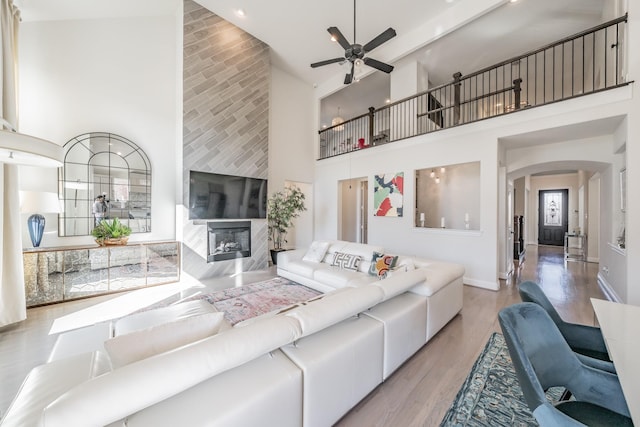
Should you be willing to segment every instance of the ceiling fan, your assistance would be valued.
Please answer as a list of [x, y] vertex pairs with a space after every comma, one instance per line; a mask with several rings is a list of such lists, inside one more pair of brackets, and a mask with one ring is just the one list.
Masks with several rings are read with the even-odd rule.
[[396, 32], [393, 28], [389, 28], [364, 45], [356, 43], [356, 0], [354, 0], [354, 43], [351, 45], [337, 27], [330, 27], [326, 30], [331, 34], [333, 40], [337, 41], [345, 51], [344, 57], [335, 58], [310, 64], [312, 68], [318, 67], [334, 63], [343, 63], [347, 61], [351, 62], [351, 71], [345, 77], [344, 84], [349, 84], [353, 81], [356, 63], [362, 62], [367, 65], [384, 72], [389, 73], [395, 68], [392, 66], [369, 57], [365, 57], [366, 54], [390, 39], [396, 36]]

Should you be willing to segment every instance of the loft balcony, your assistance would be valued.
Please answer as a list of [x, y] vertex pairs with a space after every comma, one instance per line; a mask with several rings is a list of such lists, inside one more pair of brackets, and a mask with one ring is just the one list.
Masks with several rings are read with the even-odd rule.
[[548, 45], [464, 76], [460, 72], [453, 74], [453, 80], [412, 96], [378, 108], [370, 107], [368, 112], [319, 131], [319, 160], [328, 158], [470, 123], [599, 92], [627, 85], [626, 76], [626, 47], [627, 15], [618, 18]]

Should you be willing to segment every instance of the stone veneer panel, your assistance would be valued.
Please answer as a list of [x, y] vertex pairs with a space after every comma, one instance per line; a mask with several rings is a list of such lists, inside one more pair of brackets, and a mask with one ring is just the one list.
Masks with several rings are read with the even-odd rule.
[[[183, 81], [183, 200], [184, 211], [183, 236], [183, 271], [196, 278], [214, 277], [239, 271], [236, 261], [223, 261], [206, 264], [206, 221], [188, 221], [189, 186], [189, 170], [254, 177], [267, 179], [268, 168], [268, 127], [270, 72], [269, 46], [190, 0], [184, 0]], [[252, 220], [252, 257], [242, 259], [241, 272], [268, 268], [267, 222], [263, 219]]]

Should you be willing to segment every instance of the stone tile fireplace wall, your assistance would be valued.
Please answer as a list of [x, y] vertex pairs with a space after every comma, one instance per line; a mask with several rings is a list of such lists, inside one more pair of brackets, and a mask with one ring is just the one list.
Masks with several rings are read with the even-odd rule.
[[191, 0], [184, 1], [183, 119], [183, 271], [198, 279], [224, 275], [238, 271], [238, 261], [243, 271], [263, 269], [268, 267], [267, 223], [265, 219], [251, 219], [251, 256], [247, 258], [218, 261], [207, 263], [207, 246], [208, 240], [207, 221], [188, 221], [189, 185], [189, 170], [267, 179], [268, 170], [268, 130], [270, 67], [269, 49], [267, 45], [209, 11]]

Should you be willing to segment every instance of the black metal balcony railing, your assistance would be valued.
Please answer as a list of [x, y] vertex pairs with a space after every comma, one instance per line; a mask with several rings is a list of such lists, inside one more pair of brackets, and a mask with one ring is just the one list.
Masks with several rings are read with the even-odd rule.
[[538, 49], [465, 76], [455, 72], [453, 81], [380, 108], [370, 107], [368, 113], [319, 131], [320, 139], [319, 159], [324, 159], [381, 144], [387, 143], [530, 108], [622, 86], [628, 84], [624, 79], [626, 29], [627, 15], [621, 17]]

